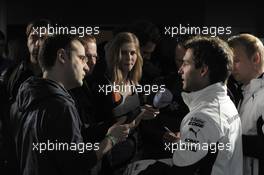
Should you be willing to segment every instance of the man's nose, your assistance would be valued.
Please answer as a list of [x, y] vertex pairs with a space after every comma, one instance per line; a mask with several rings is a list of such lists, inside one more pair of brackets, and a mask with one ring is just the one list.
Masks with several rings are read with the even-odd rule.
[[183, 74], [182, 66], [181, 65], [178, 71], [178, 74], [181, 74], [179, 75]]
[[96, 58], [93, 58], [89, 61], [89, 65], [93, 65], [92, 66], [96, 64]]
[[86, 74], [88, 74], [88, 73], [90, 69], [87, 63], [86, 62], [83, 68]]

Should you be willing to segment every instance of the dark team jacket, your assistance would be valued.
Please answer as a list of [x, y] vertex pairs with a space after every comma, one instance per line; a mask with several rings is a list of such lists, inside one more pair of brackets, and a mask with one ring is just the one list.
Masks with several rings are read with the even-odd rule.
[[[86, 150], [82, 153], [79, 149], [70, 148], [71, 145], [76, 145], [83, 143], [83, 138], [81, 134], [81, 129], [82, 125], [73, 99], [63, 87], [53, 81], [35, 77], [31, 77], [23, 83], [19, 89], [16, 101], [11, 108], [11, 123], [19, 166], [20, 173], [24, 175], [40, 175], [48, 174], [52, 175], [63, 174], [81, 174], [88, 171], [92, 167], [95, 165], [97, 160], [95, 152]], [[64, 148], [58, 146], [59, 143], [69, 145]], [[46, 150], [40, 152], [40, 143], [43, 149], [46, 144]], [[53, 143], [54, 147], [50, 147], [48, 151], [48, 143]]]
[[13, 150], [14, 150], [14, 144], [12, 138], [11, 140], [10, 122], [10, 118], [9, 113], [11, 104], [15, 101], [18, 90], [20, 86], [25, 80], [31, 76], [34, 76], [33, 72], [30, 69], [28, 65], [29, 63], [26, 61], [22, 61], [21, 63], [17, 64], [13, 64], [8, 67], [2, 72], [0, 77], [1, 85], [1, 111], [0, 109], [1, 117], [0, 121], [1, 120], [3, 124], [2, 132], [3, 138], [3, 146], [0, 151], [4, 153], [0, 155], [2, 164], [1, 166], [5, 168], [4, 169], [3, 171], [7, 174], [13, 175], [17, 175], [17, 164], [16, 157]]

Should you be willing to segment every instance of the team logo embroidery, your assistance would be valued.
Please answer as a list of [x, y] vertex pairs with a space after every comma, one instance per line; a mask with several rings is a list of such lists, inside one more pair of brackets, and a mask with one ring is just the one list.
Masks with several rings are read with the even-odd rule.
[[239, 115], [238, 114], [228, 119], [227, 120], [228, 123], [230, 124], [235, 121], [235, 120], [239, 118]]
[[204, 127], [205, 121], [194, 117], [192, 117], [189, 122], [188, 125], [196, 126], [202, 128]]
[[197, 134], [200, 130], [199, 128], [196, 132], [193, 128], [189, 128], [189, 131], [194, 133], [194, 134], [197, 139]]

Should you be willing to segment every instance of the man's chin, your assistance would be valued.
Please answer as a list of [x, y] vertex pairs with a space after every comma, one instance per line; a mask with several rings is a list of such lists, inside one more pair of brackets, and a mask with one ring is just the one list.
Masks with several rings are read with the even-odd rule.
[[79, 81], [77, 87], [81, 87], [83, 85], [83, 81], [81, 81], [83, 80]]
[[234, 76], [233, 74], [234, 79], [238, 82], [241, 82], [241, 80], [238, 76]]
[[77, 88], [82, 86], [83, 85], [83, 81], [81, 80], [78, 81], [77, 80], [74, 84], [72, 88]]
[[79, 86], [82, 86], [84, 84], [84, 80], [86, 76], [87, 78], [87, 73], [84, 77], [83, 75], [83, 79], [79, 81]]
[[192, 92], [187, 88], [183, 88], [183, 91], [188, 93]]

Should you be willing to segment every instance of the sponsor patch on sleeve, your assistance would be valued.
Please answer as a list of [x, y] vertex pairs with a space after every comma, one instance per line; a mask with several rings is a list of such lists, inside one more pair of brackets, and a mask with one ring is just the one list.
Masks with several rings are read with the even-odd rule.
[[205, 121], [195, 117], [192, 117], [189, 122], [188, 125], [196, 126], [202, 128], [204, 127]]

